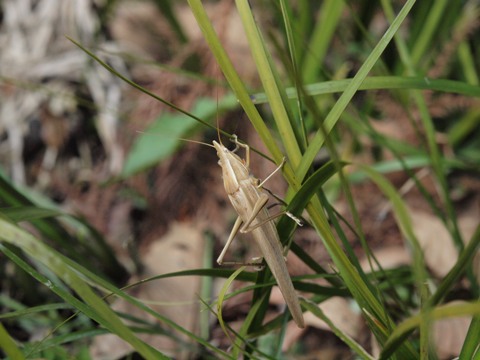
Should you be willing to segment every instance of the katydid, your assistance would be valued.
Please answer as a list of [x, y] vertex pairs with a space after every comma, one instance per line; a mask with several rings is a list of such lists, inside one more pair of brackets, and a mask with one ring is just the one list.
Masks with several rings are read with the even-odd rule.
[[[283, 163], [268, 177], [261, 183], [249, 173], [249, 146], [241, 143], [234, 136], [235, 146], [244, 148], [246, 152], [246, 162], [232, 151], [228, 150], [223, 144], [213, 141], [219, 160], [223, 175], [224, 186], [230, 200], [238, 215], [237, 219], [225, 246], [217, 260], [218, 264], [222, 264], [226, 252], [237, 233], [251, 233], [256, 242], [280, 289], [293, 318], [298, 327], [303, 328], [305, 324], [299, 301], [287, 269], [279, 236], [273, 221], [277, 217], [283, 213], [271, 216], [267, 210], [268, 195], [262, 188], [263, 183], [282, 167]], [[299, 223], [298, 219], [287, 213], [292, 218]]]

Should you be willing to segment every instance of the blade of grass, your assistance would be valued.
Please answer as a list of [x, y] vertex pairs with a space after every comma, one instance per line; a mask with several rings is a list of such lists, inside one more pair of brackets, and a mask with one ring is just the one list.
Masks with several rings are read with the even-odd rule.
[[[132, 345], [137, 351], [148, 359], [168, 358], [140, 340], [129, 330], [107, 304], [97, 297], [90, 287], [62, 260], [62, 256], [30, 234], [11, 223], [5, 220], [0, 218], [1, 238], [5, 241], [20, 248], [31, 257], [42, 263], [70, 286], [91, 308], [94, 312], [89, 314], [99, 323]], [[53, 284], [48, 280], [45, 284], [50, 287]]]
[[30, 352], [29, 356], [34, 356], [46, 350], [63, 344], [72, 343], [79, 340], [90, 341], [96, 336], [107, 334], [109, 333], [107, 329], [92, 328], [83, 330], [73, 331], [53, 337], [52, 338], [43, 340], [40, 344], [35, 343], [34, 346], [35, 351]]
[[174, 8], [171, 0], [155, 0], [154, 3], [159, 9], [161, 13], [167, 20], [173, 30], [176, 34], [179, 40], [183, 43], [187, 43], [188, 38], [176, 16]]
[[[403, 76], [370, 76], [365, 79], [358, 88], [358, 90], [380, 90], [409, 89], [428, 90], [451, 93], [469, 96], [480, 97], [480, 87], [474, 84], [469, 84], [464, 82], [446, 79], [432, 79], [427, 77]], [[304, 85], [305, 94], [312, 96], [344, 92], [347, 87], [352, 83], [352, 79], [341, 79], [309, 84]], [[258, 93], [250, 96], [255, 104], [262, 104], [268, 101], [267, 97], [265, 93]], [[298, 93], [297, 89], [293, 87], [288, 87], [286, 91], [288, 99], [294, 99], [298, 98]]]
[[231, 337], [229, 332], [223, 319], [223, 315], [222, 310], [224, 300], [227, 292], [233, 282], [236, 278], [245, 268], [245, 266], [242, 266], [235, 271], [227, 280], [222, 287], [219, 293], [217, 303], [217, 317], [221, 328], [226, 336], [232, 344], [237, 344]]
[[480, 125], [480, 109], [474, 108], [468, 112], [460, 119], [453, 124], [452, 125], [448, 132], [448, 140], [452, 147], [458, 146], [463, 141]]
[[[294, 118], [298, 119], [298, 126], [294, 123], [293, 129], [302, 153], [304, 152], [307, 146], [307, 133], [303, 113], [303, 107], [301, 98], [299, 95], [298, 90], [300, 86], [300, 78], [298, 64], [300, 55], [297, 50], [295, 39], [299, 39], [294, 33], [292, 21], [295, 19], [292, 14], [292, 9], [289, 2], [285, 0], [280, 0], [280, 9], [285, 29], [290, 56], [291, 68], [291, 77], [295, 85], [294, 89], [297, 94], [297, 99], [296, 103], [297, 109], [297, 116], [295, 117], [292, 115], [291, 122]], [[285, 90], [282, 93], [283, 98], [284, 103], [288, 97]], [[297, 28], [302, 25], [297, 24]], [[284, 52], [280, 48], [280, 53]]]
[[[398, 30], [413, 6], [417, 0], [408, 0], [403, 7], [373, 50], [362, 65], [359, 70], [326, 117], [324, 121], [324, 127], [328, 134], [339, 120], [342, 113], [346, 108], [361, 85], [379, 58]], [[319, 130], [315, 135], [303, 157], [299, 167], [295, 170], [296, 175], [299, 179], [303, 179], [312, 163], [316, 155], [324, 143], [324, 134]]]
[[279, 84], [279, 80], [275, 70], [271, 67], [272, 63], [270, 56], [266, 50], [264, 41], [258, 29], [249, 3], [245, 0], [236, 0], [236, 5], [244, 27], [250, 47], [262, 84], [269, 99], [269, 104], [273, 114], [282, 143], [285, 148], [289, 160], [294, 168], [298, 166], [301, 156], [300, 151], [290, 119], [289, 105], [285, 101], [284, 88]]
[[460, 277], [465, 274], [465, 272], [468, 267], [472, 262], [473, 257], [478, 253], [478, 249], [480, 245], [480, 224], [476, 229], [472, 237], [466, 246], [460, 254], [455, 264], [445, 277], [441, 281], [436, 290], [429, 300], [429, 306], [433, 306], [439, 303], [447, 294], [451, 287], [455, 285]]
[[[332, 162], [328, 162], [319, 169], [314, 172], [304, 183], [288, 204], [286, 211], [298, 217], [300, 217], [310, 199], [314, 196], [324, 183], [334, 175], [338, 170], [336, 165]], [[291, 239], [296, 226], [295, 222], [287, 216], [283, 216], [276, 225], [279, 234], [281, 234], [281, 239], [285, 244], [284, 239]], [[345, 163], [341, 163], [340, 166], [348, 165]]]
[[[331, 230], [320, 201], [319, 197], [313, 197], [307, 208], [312, 219], [316, 217], [321, 224], [316, 230], [320, 235], [327, 250], [335, 263], [342, 278], [355, 299], [364, 312], [370, 314], [367, 318], [369, 321], [371, 329], [380, 343], [384, 342], [388, 334], [386, 329], [391, 329], [394, 325], [388, 314], [388, 310], [381, 302], [382, 298], [378, 294], [376, 289], [368, 280], [361, 267], [355, 267], [343, 250], [337, 243]], [[325, 137], [326, 144], [337, 168], [339, 175], [341, 175], [341, 166], [331, 140], [329, 137]], [[311, 98], [305, 96], [305, 101], [313, 116], [318, 116], [318, 110]], [[404, 348], [400, 349], [402, 356], [411, 356], [413, 353], [413, 348], [408, 345]], [[347, 195], [350, 191], [344, 177], [339, 176]], [[351, 199], [349, 201], [351, 211], [356, 212]], [[321, 126], [319, 131], [325, 134], [325, 129]], [[358, 218], [356, 224], [360, 223]], [[313, 221], [313, 225], [318, 224]], [[357, 229], [361, 229], [357, 225]]]
[[416, 288], [421, 297], [423, 317], [420, 326], [420, 358], [425, 360], [428, 356], [430, 320], [430, 316], [431, 306], [427, 306], [429, 294], [425, 287], [427, 279], [426, 267], [421, 247], [414, 233], [408, 210], [396, 189], [389, 183], [387, 179], [367, 166], [360, 166], [377, 185], [387, 197], [392, 205], [394, 213], [401, 231], [409, 244], [413, 255], [413, 265]]
[[[424, 315], [420, 313], [405, 320], [400, 324], [391, 335], [384, 348], [380, 356], [380, 360], [388, 359], [392, 355], [394, 350], [405, 338], [414, 329], [418, 327], [422, 323]], [[437, 320], [455, 317], [480, 315], [480, 302], [469, 302], [471, 303], [453, 304], [448, 304], [434, 308], [429, 315], [432, 319]]]
[[67, 309], [72, 309], [72, 307], [65, 303], [59, 303], [55, 304], [51, 304], [35, 306], [30, 307], [15, 311], [8, 312], [0, 314], [0, 319], [5, 319], [21, 317], [30, 315], [36, 313], [62, 309], [62, 310]]
[[461, 63], [461, 68], [468, 83], [472, 85], [478, 86], [480, 83], [479, 77], [476, 68], [476, 62], [475, 58], [470, 49], [468, 41], [463, 41], [459, 44], [458, 51], [458, 56]]
[[[247, 347], [248, 352], [253, 354], [254, 351], [258, 351], [258, 349], [249, 346], [248, 340], [246, 341], [249, 330], [258, 312], [263, 305], [264, 302], [268, 302], [266, 295], [268, 294], [265, 294], [255, 302], [244, 320], [236, 338], [234, 344], [235, 346], [232, 352], [232, 356], [236, 359], [240, 359], [240, 353], [243, 352], [242, 345], [241, 347], [243, 341]], [[266, 358], [273, 359], [266, 354], [260, 352], [258, 355], [262, 358]]]
[[[35, 216], [29, 219], [32, 225], [36, 227], [41, 234], [47, 239], [55, 243], [57, 247], [62, 249], [71, 257], [85, 264], [90, 264], [95, 267], [94, 261], [99, 260], [104, 266], [106, 274], [113, 279], [117, 279], [125, 274], [124, 269], [113, 254], [112, 250], [98, 232], [80, 219], [70, 216], [64, 216], [59, 219]], [[61, 212], [60, 208], [52, 202], [25, 188], [18, 188], [0, 174], [0, 200], [11, 208], [21, 207], [26, 208], [44, 208], [56, 212]], [[65, 230], [73, 228], [73, 232]], [[89, 256], [86, 259], [87, 252]]]
[[3, 349], [4, 353], [11, 359], [16, 359], [21, 360], [25, 359], [25, 357], [22, 352], [18, 347], [15, 342], [10, 335], [5, 329], [2, 323], [0, 323], [0, 349]]
[[[187, 138], [201, 125], [192, 117], [181, 114], [167, 112], [163, 114], [152, 123], [145, 131], [136, 138], [126, 160], [120, 178], [127, 178], [139, 172], [144, 171], [171, 156], [178, 148], [182, 144], [186, 143], [182, 138]], [[191, 111], [194, 116], [208, 121], [214, 119], [220, 113], [227, 110], [231, 110], [237, 106], [235, 99], [231, 96], [225, 96], [219, 101], [209, 98], [200, 98], [196, 100]]]
[[[228, 357], [228, 354], [218, 348], [209, 342], [178, 325], [166, 317], [153, 310], [142, 302], [122, 290], [130, 288], [135, 285], [128, 286], [121, 290], [116, 287], [101, 277], [67, 258], [63, 257], [64, 262], [78, 273], [89, 279], [94, 284], [99, 288], [109, 292], [104, 298], [114, 295], [125, 300], [151, 316], [175, 330], [184, 334], [206, 348], [214, 352], [220, 357]], [[184, 276], [189, 271], [191, 275], [202, 274], [209, 276], [218, 273], [231, 275], [233, 272], [232, 270], [210, 269], [202, 269], [200, 270], [190, 270], [181, 272]], [[239, 278], [254, 279], [255, 274], [250, 274], [243, 272], [236, 277]], [[145, 281], [149, 281], [154, 278], [168, 277], [165, 275], [160, 275], [137, 282], [137, 284], [140, 284]], [[246, 280], [250, 282], [255, 280]]]
[[413, 253], [414, 273], [416, 277], [417, 288], [421, 289], [427, 278], [426, 269], [423, 257], [423, 252], [417, 238], [414, 233], [412, 224], [408, 209], [397, 190], [393, 187], [387, 179], [379, 173], [368, 166], [360, 165], [359, 166], [380, 189], [388, 198], [391, 204], [399, 226], [402, 233], [409, 244]]
[[418, 64], [424, 55], [426, 51], [431, 48], [427, 44], [431, 43], [432, 39], [436, 32], [440, 23], [443, 14], [450, 2], [449, 0], [437, 0], [433, 2], [433, 3], [428, 12], [428, 15], [424, 22], [422, 27], [422, 31], [420, 31], [419, 36], [416, 40], [412, 52], [412, 64]]
[[477, 358], [480, 351], [480, 316], [475, 316], [472, 320], [469, 328], [461, 351], [459, 357], [460, 360], [474, 359], [475, 352], [477, 352]]
[[315, 27], [312, 32], [307, 48], [306, 55], [301, 66], [303, 70], [301, 75], [304, 83], [308, 83], [312, 79], [317, 79], [329, 46], [330, 46], [335, 30], [339, 25], [340, 17], [345, 6], [345, 2], [336, 0], [328, 0], [322, 2], [322, 5], [318, 12], [319, 18], [315, 23]]
[[[213, 262], [214, 246], [214, 238], [212, 234], [206, 232], [204, 235], [205, 241], [205, 245], [203, 251], [203, 256], [202, 263], [204, 268], [210, 267]], [[209, 311], [201, 311], [199, 315], [199, 336], [207, 342], [210, 337], [210, 330]], [[201, 281], [200, 299], [208, 299], [213, 293], [213, 277], [207, 277]]]
[[[200, 0], [188, 0], [189, 5], [204, 36], [221, 69], [231, 88], [262, 141], [272, 156], [275, 162], [279, 164], [283, 160], [283, 155], [252, 101], [250, 96], [246, 88], [225, 51], [212, 25]], [[285, 176], [298, 187], [300, 185], [294, 176], [293, 171], [288, 161], [283, 168]]]
[[20, 206], [14, 207], [4, 208], [0, 209], [0, 213], [4, 214], [7, 217], [14, 222], [29, 221], [39, 219], [59, 216], [64, 214], [59, 211], [32, 206]]

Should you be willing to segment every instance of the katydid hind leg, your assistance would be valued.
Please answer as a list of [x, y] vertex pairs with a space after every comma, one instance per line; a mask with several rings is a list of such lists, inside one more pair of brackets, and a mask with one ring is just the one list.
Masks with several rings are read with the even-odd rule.
[[231, 261], [225, 262], [223, 260], [230, 246], [238, 232], [242, 224], [242, 220], [240, 216], [236, 220], [228, 239], [217, 260], [218, 265], [233, 265], [252, 266], [258, 268], [259, 271], [264, 268], [263, 257], [255, 258], [252, 259], [252, 262], [239, 262]]

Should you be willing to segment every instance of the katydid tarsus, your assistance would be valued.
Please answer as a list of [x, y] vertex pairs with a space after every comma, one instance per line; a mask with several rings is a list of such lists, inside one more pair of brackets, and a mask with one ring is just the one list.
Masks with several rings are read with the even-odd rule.
[[[250, 174], [249, 167], [250, 154], [248, 145], [242, 144], [234, 136], [233, 140], [237, 148], [231, 152], [220, 142], [213, 141], [222, 170], [224, 186], [230, 200], [238, 215], [237, 219], [225, 246], [217, 260], [221, 266], [226, 252], [237, 233], [251, 233], [278, 284], [286, 303], [295, 322], [300, 328], [304, 328], [304, 320], [298, 297], [295, 291], [287, 269], [279, 236], [273, 221], [277, 217], [283, 213], [272, 216], [271, 217], [266, 206], [269, 198], [267, 193], [262, 188], [263, 183], [282, 167], [283, 163], [268, 177], [261, 183]], [[244, 162], [235, 152], [240, 147], [244, 148], [246, 153]], [[298, 219], [288, 214], [298, 223]]]

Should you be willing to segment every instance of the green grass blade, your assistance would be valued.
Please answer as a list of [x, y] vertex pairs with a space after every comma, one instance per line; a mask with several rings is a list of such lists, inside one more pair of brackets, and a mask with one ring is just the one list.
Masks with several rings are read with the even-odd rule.
[[0, 347], [9, 358], [13, 360], [21, 360], [25, 359], [25, 357], [22, 352], [18, 347], [15, 342], [11, 337], [10, 335], [5, 329], [2, 323], [0, 323]]
[[[358, 90], [381, 90], [408, 89], [428, 90], [451, 93], [475, 97], [480, 97], [480, 86], [473, 84], [469, 84], [464, 82], [446, 79], [432, 79], [427, 77], [405, 76], [370, 76], [365, 79], [358, 88]], [[316, 96], [343, 92], [352, 84], [352, 79], [341, 79], [309, 84], [304, 85], [304, 93], [310, 96]], [[255, 104], [267, 103], [268, 99], [265, 93], [257, 93], [252, 95], [252, 99]], [[298, 99], [298, 93], [297, 88], [289, 87], [286, 91], [288, 99]]]
[[[73, 269], [87, 278], [98, 287], [109, 292], [105, 297], [113, 296], [114, 295], [125, 300], [151, 316], [175, 330], [184, 334], [204, 347], [213, 351], [219, 356], [223, 356], [228, 357], [226, 353], [219, 349], [209, 342], [183, 328], [168, 318], [156, 312], [134, 297], [124, 291], [122, 291], [144, 282], [172, 276], [172, 274], [164, 274], [144, 279], [135, 284], [132, 284], [120, 290], [109, 282], [99, 276], [95, 273], [84, 268], [76, 263], [71, 261], [67, 258], [62, 259]], [[233, 270], [209, 269], [202, 269], [200, 270], [190, 270], [173, 273], [179, 276], [202, 274], [206, 276], [215, 276], [215, 274], [224, 274], [226, 278], [233, 273]], [[254, 281], [255, 274], [251, 273], [246, 275], [243, 271], [237, 278], [248, 279], [244, 281]]]
[[259, 135], [276, 162], [280, 163], [283, 156], [253, 103], [247, 90], [243, 82], [234, 68], [213, 27], [200, 0], [188, 0], [190, 7], [203, 34], [225, 77], [236, 97]]
[[[20, 248], [31, 257], [41, 263], [52, 271], [75, 291], [91, 308], [93, 312], [90, 313], [96, 321], [129, 343], [140, 353], [148, 359], [168, 358], [140, 340], [127, 328], [119, 318], [104, 301], [100, 299], [84, 281], [62, 260], [62, 256], [50, 248], [30, 234], [4, 219], [0, 219], [0, 231], [2, 239], [7, 242]], [[47, 286], [53, 286], [49, 280]]]
[[414, 268], [417, 281], [417, 285], [418, 289], [421, 289], [427, 277], [425, 270], [425, 265], [423, 257], [423, 252], [414, 232], [409, 212], [404, 202], [397, 191], [385, 177], [368, 166], [360, 166], [360, 167], [381, 190], [389, 200], [391, 204], [399, 226], [402, 233], [409, 244], [413, 252], [414, 264]]
[[40, 344], [36, 343], [32, 345], [36, 352], [29, 355], [35, 355], [39, 353], [54, 347], [64, 344], [72, 343], [76, 341], [83, 340], [89, 340], [93, 339], [93, 337], [101, 335], [108, 334], [108, 330], [104, 329], [94, 328], [77, 331], [70, 332], [47, 339], [44, 339]]
[[322, 69], [322, 65], [329, 46], [330, 46], [335, 30], [340, 24], [339, 20], [345, 5], [345, 1], [332, 0], [322, 1], [322, 5], [319, 11], [319, 18], [315, 23], [315, 27], [312, 33], [307, 46], [307, 51], [305, 51], [305, 57], [301, 66], [302, 70], [302, 78], [304, 83], [308, 83], [313, 79], [317, 79], [319, 71]]
[[[408, 0], [403, 7], [395, 19], [360, 68], [357, 73], [328, 114], [324, 121], [324, 127], [328, 134], [333, 128], [339, 120], [342, 113], [346, 108], [359, 88], [360, 86], [398, 30], [416, 1], [414, 0]], [[296, 176], [300, 179], [304, 178], [316, 155], [324, 143], [324, 133], [319, 129], [310, 144], [305, 153], [299, 166], [296, 170]]]
[[187, 43], [188, 38], [179, 21], [176, 16], [174, 6], [172, 5], [176, 2], [169, 0], [153, 0], [154, 4], [158, 7], [162, 15], [167, 21], [176, 34], [179, 40], [183, 43]]
[[291, 113], [288, 108], [290, 106], [284, 102], [287, 96], [281, 96], [285, 89], [277, 82], [278, 78], [275, 71], [272, 67], [272, 63], [270, 56], [266, 50], [264, 41], [259, 31], [251, 10], [250, 4], [245, 0], [236, 0], [236, 4], [245, 30], [256, 66], [263, 86], [269, 100], [269, 104], [275, 120], [280, 137], [287, 153], [287, 157], [291, 162], [294, 168], [299, 165], [301, 155], [295, 134], [290, 121]]
[[[302, 153], [304, 152], [307, 146], [307, 132], [304, 119], [302, 102], [298, 91], [301, 86], [298, 63], [301, 56], [297, 50], [298, 49], [296, 41], [300, 41], [300, 37], [296, 36], [293, 28], [295, 21], [290, 4], [287, 0], [280, 0], [280, 9], [284, 25], [289, 52], [291, 65], [288, 64], [288, 60], [284, 60], [287, 69], [291, 67], [291, 73], [290, 77], [295, 85], [294, 88], [297, 94], [297, 99], [296, 103], [297, 109], [297, 114], [295, 118], [298, 118], [298, 122], [292, 126], [298, 143]], [[285, 89], [281, 88], [282, 99], [288, 106], [288, 98]], [[290, 119], [293, 123], [294, 119], [294, 115], [289, 113]], [[296, 29], [303, 26], [297, 23]], [[279, 53], [283, 53], [283, 49], [280, 49]], [[278, 85], [281, 81], [276, 81]]]
[[[113, 254], [112, 250], [98, 232], [82, 220], [69, 216], [64, 216], [60, 219], [55, 219], [45, 216], [49, 212], [65, 215], [61, 211], [58, 206], [35, 193], [29, 192], [25, 189], [20, 189], [0, 174], [0, 200], [11, 209], [20, 208], [26, 208], [30, 214], [16, 214], [19, 221], [28, 217], [29, 222], [40, 232], [43, 237], [48, 239], [72, 258], [94, 267], [98, 267], [98, 263], [100, 263], [106, 274], [113, 279], [117, 279], [125, 274], [125, 271]], [[74, 231], [69, 231], [65, 229], [74, 229]], [[46, 210], [39, 210], [44, 207]], [[4, 208], [0, 213], [5, 212]], [[6, 210], [7, 212], [16, 210]], [[94, 241], [90, 241], [93, 237]]]
[[465, 274], [466, 271], [472, 262], [473, 257], [478, 253], [478, 249], [480, 245], [480, 224], [476, 229], [471, 239], [466, 246], [460, 253], [456, 263], [448, 273], [442, 280], [438, 286], [435, 292], [429, 300], [429, 306], [433, 306], [439, 303], [446, 296], [448, 291], [455, 285], [460, 277]]
[[6, 319], [22, 317], [41, 312], [46, 312], [56, 310], [72, 309], [72, 307], [65, 303], [59, 303], [55, 304], [51, 304], [35, 306], [30, 307], [15, 311], [7, 312], [0, 315], [0, 319]]
[[[263, 304], [268, 301], [266, 294], [263, 295], [263, 296], [253, 303], [253, 305], [244, 320], [235, 340], [234, 347], [232, 354], [233, 358], [238, 359], [240, 358], [240, 354], [242, 351], [242, 341], [247, 347], [247, 352], [250, 353], [257, 350], [249, 347], [249, 343], [246, 339], [253, 322]], [[259, 356], [262, 356], [262, 358], [269, 358], [266, 354], [260, 353]]]
[[459, 357], [460, 360], [474, 359], [475, 351], [476, 353], [477, 359], [480, 353], [480, 316], [475, 316], [472, 320], [464, 343], [461, 351]]
[[[199, 124], [193, 117], [184, 114], [168, 113], [163, 114], [142, 133], [134, 142], [126, 160], [120, 176], [126, 178], [156, 165], [160, 162], [171, 156], [184, 141], [182, 139], [187, 138], [198, 128]], [[196, 101], [191, 112], [194, 116], [208, 121], [214, 119], [218, 112], [223, 110], [232, 109], [237, 105], [232, 96], [228, 96], [218, 102], [210, 98], [201, 98]]]
[[[333, 176], [338, 170], [336, 165], [332, 162], [328, 162], [319, 169], [314, 172], [304, 183], [289, 203], [285, 210], [296, 216], [300, 217], [307, 204], [325, 182]], [[287, 216], [283, 216], [277, 224], [278, 233], [281, 234], [281, 240], [290, 239], [296, 227], [296, 223], [292, 219]], [[346, 165], [345, 163], [340, 165]]]
[[238, 344], [232, 338], [223, 319], [223, 315], [222, 313], [223, 307], [223, 303], [225, 299], [228, 290], [233, 282], [236, 278], [245, 268], [244, 266], [238, 269], [234, 272], [232, 274], [223, 285], [219, 293], [217, 303], [217, 316], [219, 324], [227, 338], [229, 338], [232, 344]]
[[471, 135], [474, 130], [480, 126], [480, 110], [475, 108], [466, 114], [460, 119], [454, 123], [448, 132], [448, 139], [450, 144], [455, 147], [461, 144], [467, 137]]
[[0, 212], [14, 222], [28, 221], [46, 218], [59, 216], [64, 214], [59, 211], [32, 206], [17, 206], [19, 207], [1, 208]]
[[[409, 335], [411, 331], [419, 326], [424, 320], [424, 315], [420, 313], [405, 320], [399, 325], [391, 335], [383, 350], [379, 359], [382, 360], [387, 359], [391, 356], [398, 345]], [[435, 320], [445, 319], [455, 317], [480, 315], [480, 302], [469, 302], [471, 303], [453, 304], [448, 304], [434, 308], [428, 316]]]
[[480, 83], [478, 72], [476, 68], [476, 62], [475, 58], [470, 49], [468, 41], [463, 41], [459, 44], [458, 51], [458, 56], [461, 63], [462, 64], [460, 68], [462, 69], [465, 75], [464, 75], [468, 83], [472, 85], [478, 86]]
[[444, 12], [447, 8], [450, 2], [449, 0], [435, 0], [428, 13], [428, 18], [423, 22], [422, 30], [419, 34], [419, 36], [416, 40], [412, 52], [412, 60], [413, 64], [418, 64], [426, 52], [431, 47], [427, 45], [432, 42], [432, 39], [441, 23], [440, 23], [442, 16]]

